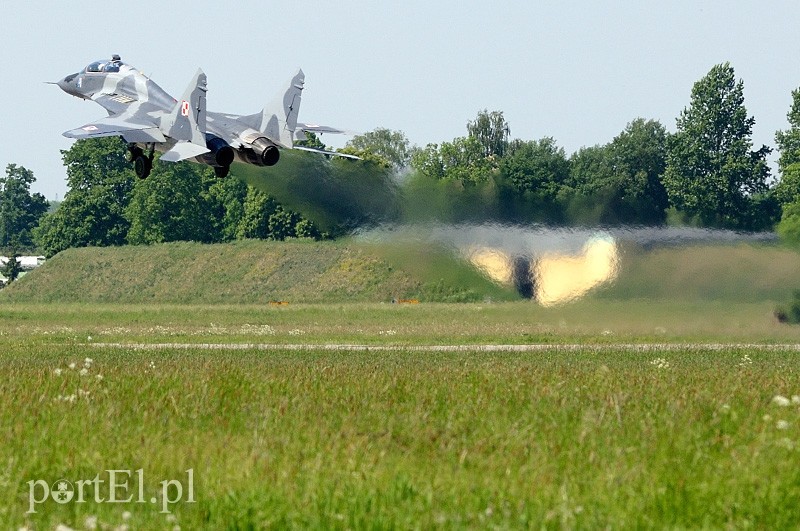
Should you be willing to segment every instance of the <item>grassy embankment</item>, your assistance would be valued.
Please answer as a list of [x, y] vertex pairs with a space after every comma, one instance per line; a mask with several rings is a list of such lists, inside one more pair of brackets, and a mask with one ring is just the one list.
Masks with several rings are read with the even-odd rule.
[[0, 293], [0, 301], [53, 302], [209, 304], [266, 304], [271, 301], [306, 302], [389, 302], [395, 298], [417, 298], [423, 301], [465, 302], [488, 299], [508, 300], [518, 298], [513, 290], [500, 288], [482, 277], [478, 272], [439, 249], [409, 249], [405, 252], [391, 251], [389, 259], [383, 250], [371, 245], [348, 242], [268, 242], [251, 240], [227, 244], [206, 245], [186, 242], [159, 245], [71, 249], [57, 255], [41, 267]]
[[621, 255], [620, 273], [616, 281], [607, 288], [599, 290], [597, 294], [599, 298], [620, 300], [645, 299], [656, 301], [678, 300], [703, 302], [710, 301], [737, 303], [747, 303], [788, 300], [793, 289], [800, 289], [800, 252], [775, 244], [736, 244], [706, 244], [657, 248], [650, 250], [625, 246]]
[[[148, 246], [69, 249], [0, 293], [0, 301], [73, 303], [262, 304], [278, 300], [300, 303], [388, 302], [393, 299], [416, 298], [425, 302], [478, 302], [520, 300], [511, 286], [498, 286], [443, 248], [432, 246], [346, 242], [275, 242], [249, 241], [212, 245], [177, 243]], [[699, 245], [646, 250], [624, 243], [619, 261], [619, 273], [613, 283], [595, 289], [588, 298], [605, 301], [647, 300], [660, 303], [669, 301], [744, 304], [785, 301], [800, 284], [800, 252], [775, 245]]]

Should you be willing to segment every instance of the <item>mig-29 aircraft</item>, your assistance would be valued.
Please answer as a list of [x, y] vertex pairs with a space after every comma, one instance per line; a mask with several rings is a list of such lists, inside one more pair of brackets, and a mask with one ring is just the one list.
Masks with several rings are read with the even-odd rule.
[[67, 137], [78, 139], [112, 136], [120, 136], [127, 142], [131, 160], [138, 178], [146, 178], [152, 169], [154, 149], [164, 153], [160, 160], [173, 162], [189, 160], [213, 166], [218, 177], [226, 177], [234, 160], [260, 166], [273, 166], [280, 158], [279, 148], [303, 150], [352, 158], [358, 157], [294, 145], [294, 140], [305, 140], [305, 132], [324, 133], [346, 133], [333, 127], [305, 124], [297, 121], [305, 75], [301, 70], [292, 78], [286, 91], [272, 104], [255, 114], [243, 116], [206, 111], [207, 78], [199, 68], [180, 100], [176, 100], [142, 73], [113, 55], [111, 60], [93, 62], [79, 72], [67, 76], [56, 83], [63, 91], [80, 98], [95, 101], [107, 110], [109, 116], [62, 134]]

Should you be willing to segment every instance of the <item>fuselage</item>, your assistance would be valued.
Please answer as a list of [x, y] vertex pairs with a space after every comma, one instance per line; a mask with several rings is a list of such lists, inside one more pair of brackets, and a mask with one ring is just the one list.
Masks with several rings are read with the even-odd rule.
[[[178, 101], [140, 71], [116, 58], [109, 61], [99, 61], [92, 63], [81, 71], [67, 76], [56, 84], [68, 94], [84, 99], [94, 101], [106, 109], [110, 117], [132, 124], [152, 123], [163, 131], [162, 123], [175, 111]], [[245, 116], [213, 112], [205, 112], [204, 132], [210, 152], [193, 158], [193, 161], [225, 169], [235, 160], [256, 165], [268, 166], [277, 163], [279, 156], [277, 145], [256, 128], [261, 114]], [[128, 142], [146, 149], [167, 152], [175, 146], [176, 140], [164, 135], [164, 142]], [[91, 124], [83, 128], [89, 132]]]

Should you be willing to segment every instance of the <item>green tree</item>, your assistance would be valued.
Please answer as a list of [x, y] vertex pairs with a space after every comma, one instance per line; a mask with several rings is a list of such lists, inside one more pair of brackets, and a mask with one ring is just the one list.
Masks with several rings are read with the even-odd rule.
[[296, 213], [287, 210], [271, 197], [258, 189], [249, 186], [244, 204], [244, 208], [237, 232], [237, 238], [242, 239], [250, 238], [255, 239], [282, 240], [293, 237], [320, 239], [320, 233], [313, 223]]
[[[215, 179], [204, 193], [209, 206], [213, 226], [212, 232], [215, 236], [214, 240], [224, 242], [235, 240], [240, 221], [244, 214], [244, 204], [248, 190], [248, 186], [242, 180], [235, 178]], [[208, 184], [208, 180], [203, 181]]]
[[496, 165], [494, 161], [486, 157], [482, 147], [475, 137], [459, 137], [450, 142], [445, 142], [440, 145], [430, 144], [412, 155], [412, 167], [425, 175], [434, 179], [457, 182], [464, 186], [471, 186], [489, 181], [494, 173]]
[[306, 137], [294, 143], [301, 146], [302, 146], [320, 150], [327, 150], [326, 146], [316, 134], [312, 132], [302, 132]]
[[[404, 133], [384, 128], [378, 128], [373, 131], [354, 136], [345, 146], [351, 149], [351, 153], [373, 161], [372, 157], [377, 157], [376, 162], [381, 162], [397, 171], [401, 170], [410, 164], [413, 151]], [[342, 151], [348, 152], [346, 148]]]
[[668, 139], [667, 162], [663, 181], [670, 201], [678, 210], [698, 219], [704, 225], [743, 229], [750, 229], [757, 205], [751, 198], [767, 191], [768, 167], [765, 160], [771, 149], [765, 146], [752, 152], [751, 134], [755, 119], [748, 116], [744, 103], [743, 82], [735, 79], [734, 70], [727, 62], [713, 67], [710, 72], [693, 86], [690, 106], [683, 110], [677, 121], [677, 132]]
[[610, 144], [582, 147], [569, 158], [569, 183], [564, 187], [560, 195], [567, 200], [567, 217], [571, 222], [589, 224], [608, 223], [614, 212], [614, 200], [617, 193], [616, 178], [612, 162], [612, 152]]
[[22, 270], [19, 260], [18, 261], [19, 256], [16, 245], [12, 245], [11, 250], [5, 262], [0, 269], [0, 273], [7, 279], [7, 283], [15, 282]]
[[638, 118], [627, 125], [625, 129], [610, 143], [610, 160], [613, 176], [607, 186], [613, 191], [614, 203], [614, 217], [616, 221], [627, 223], [658, 224], [665, 222], [669, 200], [662, 180], [666, 165], [666, 151], [667, 135], [666, 130], [660, 122]]
[[237, 230], [237, 239], [268, 239], [270, 235], [269, 222], [268, 222], [270, 215], [274, 213], [279, 206], [277, 202], [265, 193], [253, 187], [249, 187], [243, 207], [243, 214], [240, 220]]
[[774, 194], [776, 199], [780, 205], [786, 205], [800, 201], [800, 162], [794, 162], [781, 169], [781, 178], [774, 189]]
[[536, 141], [518, 141], [511, 144], [508, 154], [500, 161], [499, 167], [500, 175], [503, 181], [510, 184], [519, 194], [530, 194], [534, 197], [545, 202], [554, 203], [564, 191], [569, 182], [570, 168], [564, 149], [558, 146], [552, 137], [546, 137]]
[[563, 149], [557, 146], [554, 139], [548, 137], [535, 141], [526, 141], [516, 140], [510, 143], [504, 157], [500, 159], [495, 179], [497, 191], [498, 217], [504, 221], [523, 222], [535, 221], [550, 223], [560, 223], [564, 221], [564, 206], [571, 192], [569, 180], [569, 163]]
[[627, 124], [625, 129], [608, 144], [581, 149], [570, 158], [570, 175], [575, 194], [570, 203], [569, 217], [576, 221], [608, 224], [631, 223], [650, 225], [664, 223], [669, 202], [666, 190], [662, 182], [666, 161], [667, 131], [659, 121], [638, 118]]
[[800, 87], [792, 92], [792, 104], [787, 116], [790, 127], [787, 131], [777, 131], [775, 137], [780, 154], [778, 165], [781, 177], [774, 189], [775, 200], [784, 208], [784, 213], [779, 230], [784, 237], [791, 239], [787, 226], [797, 226], [797, 208], [791, 208], [791, 213], [787, 214], [786, 209], [791, 205], [800, 201]]
[[580, 148], [569, 159], [569, 184], [576, 194], [587, 197], [591, 197], [597, 194], [615, 180], [612, 161], [612, 155], [610, 145], [606, 144]]
[[792, 104], [787, 115], [787, 119], [791, 128], [785, 131], [777, 131], [775, 135], [776, 142], [780, 155], [778, 162], [779, 169], [782, 175], [791, 165], [800, 163], [800, 88], [792, 90]]
[[6, 248], [12, 246], [32, 247], [33, 243], [32, 230], [38, 225], [40, 218], [48, 211], [48, 202], [40, 193], [30, 194], [30, 186], [35, 180], [33, 172], [21, 166], [10, 164], [6, 168], [6, 173], [4, 177], [0, 177], [0, 248]]
[[34, 231], [34, 239], [48, 256], [71, 247], [121, 245], [125, 243], [130, 224], [124, 214], [132, 193], [135, 177], [126, 159], [127, 151], [125, 143], [117, 137], [77, 140], [70, 149], [61, 152], [66, 167], [68, 190], [58, 210], [41, 218], [40, 225]]
[[213, 202], [209, 196], [209, 189], [217, 181], [210, 167], [185, 162], [172, 164], [157, 164], [149, 177], [136, 183], [131, 200], [125, 212], [126, 217], [130, 223], [128, 242], [134, 244], [148, 244], [175, 241], [195, 241], [209, 243], [221, 240], [220, 229], [216, 222]]
[[468, 136], [477, 140], [481, 147], [483, 156], [501, 158], [505, 153], [508, 146], [508, 138], [510, 134], [510, 128], [501, 111], [495, 111], [489, 112], [485, 109], [479, 112], [475, 119], [467, 123]]

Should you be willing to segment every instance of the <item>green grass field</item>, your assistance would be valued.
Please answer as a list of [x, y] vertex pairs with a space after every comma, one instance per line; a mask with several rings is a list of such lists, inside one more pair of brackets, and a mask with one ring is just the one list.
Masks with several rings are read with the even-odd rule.
[[[798, 329], [774, 323], [767, 304], [631, 303], [587, 302], [545, 310], [530, 303], [405, 305], [296, 305], [269, 307], [0, 304], [0, 429], [1, 435], [0, 520], [15, 528], [52, 529], [60, 523], [80, 530], [96, 519], [100, 529], [127, 524], [133, 529], [387, 528], [664, 527], [793, 527], [800, 519], [800, 406], [790, 402], [800, 391], [798, 352], [768, 344], [798, 342]], [[30, 506], [31, 481], [35, 500], [43, 499], [45, 483], [101, 479], [96, 495], [108, 499], [109, 470], [131, 471], [131, 476], [116, 476], [116, 498], [128, 503], [96, 503], [94, 483], [85, 484], [85, 503], [47, 501]], [[565, 344], [570, 348], [532, 352], [437, 351], [424, 345]], [[316, 346], [331, 343], [395, 346], [393, 350], [342, 351]], [[253, 343], [239, 350], [207, 350], [203, 344]], [[182, 501], [173, 483], [162, 496], [162, 480], [182, 482]], [[192, 470], [193, 503], [188, 503], [188, 469]], [[772, 402], [775, 394], [790, 398], [788, 407]], [[655, 345], [649, 348], [624, 346], [633, 342]], [[139, 469], [144, 502], [139, 503]], [[185, 349], [173, 344], [198, 343]]]
[[[345, 244], [266, 244], [247, 242], [233, 246], [170, 245], [139, 248], [73, 250], [0, 293], [0, 521], [6, 528], [53, 529], [60, 524], [76, 529], [180, 529], [631, 528], [794, 528], [800, 517], [800, 327], [778, 323], [773, 310], [797, 285], [800, 254], [773, 246], [625, 251], [618, 281], [575, 303], [547, 308], [517, 298], [441, 254]], [[405, 285], [408, 295], [428, 294], [419, 305], [386, 302]], [[293, 295], [287, 306], [266, 304], [278, 293]], [[466, 304], [427, 302], [453, 299], [479, 301]], [[74, 498], [62, 504], [53, 499], [70, 491]], [[303, 261], [314, 255], [315, 268]]]

